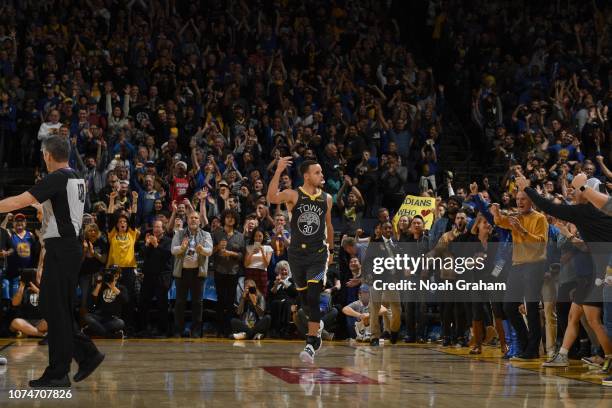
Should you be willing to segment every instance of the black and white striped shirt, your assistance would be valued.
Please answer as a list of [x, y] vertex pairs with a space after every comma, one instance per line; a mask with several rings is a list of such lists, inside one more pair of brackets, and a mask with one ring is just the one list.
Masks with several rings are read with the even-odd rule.
[[84, 209], [86, 189], [84, 180], [71, 168], [63, 168], [55, 171], [46, 176], [43, 180], [31, 188], [29, 192], [43, 207], [42, 236], [43, 240], [54, 238], [77, 238], [81, 228]]

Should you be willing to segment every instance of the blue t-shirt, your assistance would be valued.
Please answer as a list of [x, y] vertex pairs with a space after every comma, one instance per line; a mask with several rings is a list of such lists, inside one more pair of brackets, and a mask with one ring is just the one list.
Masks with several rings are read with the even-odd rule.
[[14, 252], [9, 259], [9, 269], [12, 275], [16, 276], [19, 268], [30, 268], [34, 267], [34, 249], [36, 242], [34, 236], [27, 230], [24, 237], [20, 238], [14, 231], [11, 236], [11, 242]]
[[553, 160], [556, 161], [561, 157], [567, 161], [574, 161], [572, 160], [582, 161], [583, 157], [582, 153], [578, 153], [575, 146], [572, 144], [566, 145], [557, 144], [549, 146], [548, 150], [553, 156]]

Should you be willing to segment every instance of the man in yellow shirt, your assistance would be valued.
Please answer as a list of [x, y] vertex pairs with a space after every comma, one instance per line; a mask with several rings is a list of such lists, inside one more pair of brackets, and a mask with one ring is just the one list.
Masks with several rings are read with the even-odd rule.
[[[505, 298], [504, 309], [508, 319], [517, 332], [521, 348], [520, 354], [511, 360], [526, 361], [539, 358], [539, 347], [541, 339], [541, 329], [540, 316], [538, 308], [545, 270], [546, 248], [548, 237], [548, 223], [544, 214], [534, 210], [532, 202], [524, 191], [518, 191], [516, 199], [519, 214], [511, 215], [502, 215], [497, 204], [492, 205], [491, 211], [494, 216], [494, 221], [497, 226], [511, 231], [513, 244], [512, 267], [508, 279]], [[525, 301], [529, 329], [525, 324], [518, 307]]]

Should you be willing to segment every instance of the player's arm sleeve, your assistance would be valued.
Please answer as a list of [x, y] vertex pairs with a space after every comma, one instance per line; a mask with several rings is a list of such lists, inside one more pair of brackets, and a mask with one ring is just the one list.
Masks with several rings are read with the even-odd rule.
[[51, 198], [60, 191], [65, 190], [66, 186], [65, 178], [61, 174], [55, 173], [50, 174], [37, 184], [32, 187], [28, 192], [40, 203], [42, 203], [47, 200]]
[[551, 201], [542, 197], [532, 188], [525, 188], [525, 192], [534, 204], [542, 211], [549, 215], [570, 222], [576, 217], [578, 209], [574, 206], [565, 204], [555, 204]]

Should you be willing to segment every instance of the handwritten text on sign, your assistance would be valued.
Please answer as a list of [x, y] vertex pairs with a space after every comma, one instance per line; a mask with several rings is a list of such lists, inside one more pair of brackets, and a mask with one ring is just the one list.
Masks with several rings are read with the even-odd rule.
[[434, 220], [435, 198], [414, 196], [412, 195], [407, 195], [404, 200], [398, 211], [393, 218], [393, 223], [395, 227], [402, 216], [407, 216], [411, 218], [419, 214], [424, 220], [424, 229], [430, 229]]

